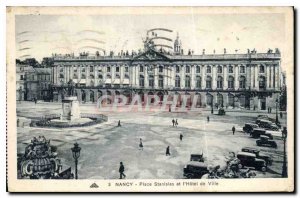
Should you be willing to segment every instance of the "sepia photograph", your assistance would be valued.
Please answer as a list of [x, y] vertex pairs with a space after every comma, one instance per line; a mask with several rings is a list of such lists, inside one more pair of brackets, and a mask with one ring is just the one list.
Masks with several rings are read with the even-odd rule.
[[[80, 191], [119, 192], [158, 191], [162, 192], [271, 191], [292, 192], [294, 188], [294, 88], [293, 7], [114, 7], [7, 7], [7, 90], [8, 191]], [[32, 189], [31, 184], [40, 185]]]

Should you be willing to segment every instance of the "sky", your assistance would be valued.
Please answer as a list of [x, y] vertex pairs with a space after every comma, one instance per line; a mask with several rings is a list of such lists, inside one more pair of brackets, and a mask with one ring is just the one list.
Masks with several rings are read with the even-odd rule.
[[[76, 54], [83, 51], [88, 51], [93, 55], [97, 49], [105, 49], [106, 53], [111, 50], [117, 52], [121, 50], [137, 50], [143, 48], [143, 39], [145, 39], [147, 30], [153, 28], [165, 28], [170, 29], [174, 32], [169, 32], [157, 31], [158, 36], [165, 36], [174, 40], [178, 32], [185, 54], [190, 49], [194, 50], [194, 54], [201, 54], [204, 48], [207, 54], [211, 54], [215, 50], [216, 54], [222, 53], [225, 47], [228, 54], [239, 53], [246, 53], [248, 49], [256, 49], [258, 53], [265, 53], [269, 48], [274, 49], [276, 48], [283, 49], [286, 38], [285, 29], [285, 19], [283, 14], [212, 14], [156, 15], [100, 15], [16, 15], [16, 51], [17, 58], [24, 59], [29, 57], [33, 57], [40, 61], [44, 57], [49, 57], [53, 53], [64, 54], [73, 52]], [[173, 42], [165, 41], [164, 43], [173, 46]]]

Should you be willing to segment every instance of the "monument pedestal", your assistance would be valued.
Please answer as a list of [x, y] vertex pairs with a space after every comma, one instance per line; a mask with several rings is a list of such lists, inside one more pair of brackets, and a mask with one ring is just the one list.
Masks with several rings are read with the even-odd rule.
[[62, 101], [62, 113], [61, 120], [66, 120], [70, 121], [75, 120], [80, 118], [80, 112], [79, 101], [78, 101], [76, 96], [71, 96], [73, 97], [65, 97]]

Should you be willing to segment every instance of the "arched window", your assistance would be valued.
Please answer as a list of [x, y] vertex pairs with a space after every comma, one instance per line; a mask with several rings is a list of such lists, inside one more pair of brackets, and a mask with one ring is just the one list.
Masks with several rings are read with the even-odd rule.
[[81, 79], [86, 79], [86, 75], [85, 74], [81, 74]]
[[129, 75], [127, 74], [125, 74], [124, 78], [127, 79], [129, 79]]
[[139, 85], [140, 87], [144, 87], [144, 76], [142, 75], [140, 75], [139, 81]]
[[98, 76], [99, 79], [103, 79], [103, 77], [100, 73]]
[[111, 75], [109, 74], [107, 74], [106, 78], [109, 79], [111, 79]]
[[260, 73], [265, 73], [265, 67], [262, 65], [260, 65], [259, 70]]
[[64, 78], [64, 74], [60, 74], [59, 77], [60, 78]]
[[159, 73], [162, 73], [163, 71], [163, 66], [159, 66]]
[[180, 71], [180, 67], [178, 66], [176, 66], [176, 73], [179, 73]]
[[186, 73], [190, 73], [190, 66], [186, 66]]
[[149, 87], [154, 87], [154, 77], [155, 76], [151, 75], [149, 77]]
[[163, 76], [161, 75], [159, 75], [158, 84], [160, 88], [163, 88], [164, 85], [163, 80]]
[[77, 79], [78, 77], [78, 75], [77, 74], [73, 74], [73, 79]]
[[229, 89], [233, 89], [234, 87], [234, 78], [231, 76], [229, 76], [228, 81], [228, 87]]
[[220, 75], [217, 79], [217, 87], [218, 89], [222, 89], [223, 87], [223, 79]]
[[259, 89], [265, 89], [266, 87], [266, 80], [264, 76], [261, 76], [259, 79]]
[[200, 66], [196, 66], [196, 73], [200, 73]]
[[64, 68], [62, 66], [60, 69], [60, 72], [64, 72]]
[[207, 66], [206, 71], [206, 73], [211, 73], [211, 66]]
[[176, 76], [175, 81], [175, 87], [180, 88], [180, 78], [177, 74]]
[[242, 77], [241, 75], [239, 83], [239, 88], [244, 89], [246, 88], [246, 79], [243, 75]]
[[118, 74], [116, 74], [115, 77], [116, 79], [120, 79], [120, 75]]
[[107, 68], [107, 72], [111, 72], [111, 67], [109, 65]]
[[200, 76], [196, 76], [196, 88], [200, 89], [201, 87], [201, 77]]
[[217, 73], [222, 73], [222, 67], [220, 66], [218, 66], [217, 71]]
[[228, 68], [228, 73], [233, 73], [233, 66], [230, 65]]
[[240, 66], [240, 73], [245, 73], [245, 66]]
[[191, 86], [191, 80], [190, 76], [186, 76], [185, 81], [185, 86], [186, 88], [190, 88]]
[[212, 80], [210, 76], [209, 75], [206, 79], [206, 89], [211, 89], [212, 87]]

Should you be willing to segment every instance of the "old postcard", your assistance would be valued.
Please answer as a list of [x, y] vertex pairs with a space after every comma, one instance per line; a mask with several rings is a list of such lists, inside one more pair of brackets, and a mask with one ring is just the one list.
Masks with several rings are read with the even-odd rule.
[[13, 192], [294, 192], [294, 185], [294, 11], [292, 7], [7, 7], [7, 173], [8, 191]]

